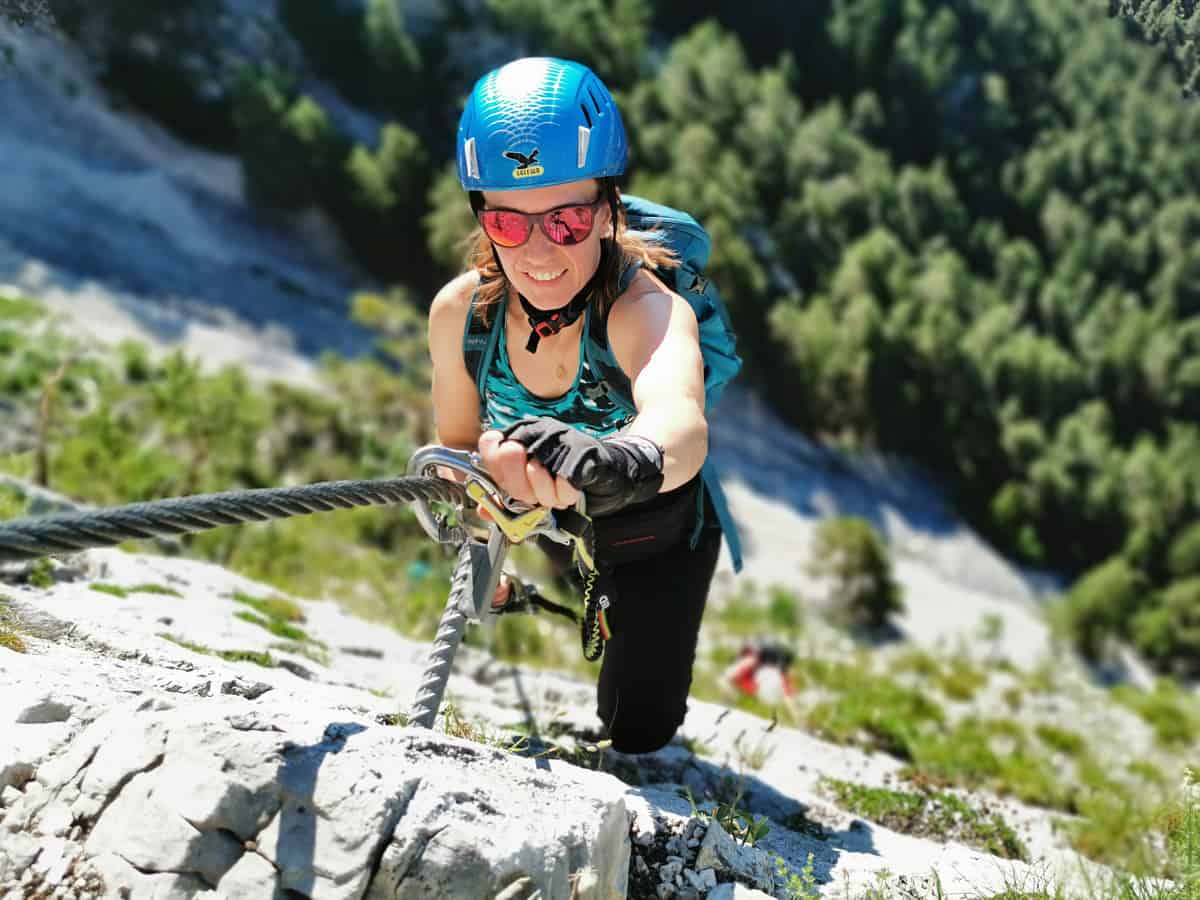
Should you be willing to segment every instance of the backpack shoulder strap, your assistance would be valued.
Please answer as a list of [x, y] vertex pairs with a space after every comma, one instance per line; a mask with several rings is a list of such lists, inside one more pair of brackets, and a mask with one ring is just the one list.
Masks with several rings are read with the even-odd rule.
[[466, 318], [464, 323], [463, 344], [463, 355], [466, 368], [476, 385], [481, 402], [485, 401], [485, 381], [494, 353], [499, 332], [500, 314], [494, 316], [490, 325], [485, 322], [477, 307], [478, 287], [472, 293]]
[[[617, 361], [609, 343], [607, 331], [608, 310], [604, 315], [589, 315], [584, 350], [585, 360], [604, 386], [609, 397], [620, 406], [630, 412], [636, 412], [630, 380]], [[628, 263], [621, 275], [619, 293], [625, 292], [642, 266], [641, 260]]]

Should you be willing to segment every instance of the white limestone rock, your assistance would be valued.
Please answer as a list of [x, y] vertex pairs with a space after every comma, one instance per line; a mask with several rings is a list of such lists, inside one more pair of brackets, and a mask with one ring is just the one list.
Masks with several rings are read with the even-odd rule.
[[718, 885], [708, 893], [706, 900], [774, 900], [772, 895], [736, 882], [731, 882]]
[[774, 884], [773, 871], [767, 854], [760, 849], [737, 844], [718, 822], [712, 820], [709, 825], [697, 854], [694, 866], [696, 870], [712, 868], [715, 872], [725, 872], [742, 881], [765, 891], [773, 890]]

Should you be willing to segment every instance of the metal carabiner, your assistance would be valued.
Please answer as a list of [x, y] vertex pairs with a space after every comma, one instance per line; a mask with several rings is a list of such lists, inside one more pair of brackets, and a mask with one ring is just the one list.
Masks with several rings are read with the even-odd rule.
[[[489, 513], [493, 523], [511, 543], [519, 543], [536, 534], [544, 534], [561, 543], [569, 539], [558, 530], [552, 509], [538, 506], [531, 507], [508, 496], [488, 475], [477, 452], [453, 449], [431, 444], [418, 449], [411, 458], [408, 467], [408, 475], [435, 475], [437, 467], [442, 466], [461, 472], [465, 475], [465, 490], [468, 496]], [[430, 537], [440, 542], [451, 543], [462, 539], [461, 532], [446, 527], [444, 522], [433, 513], [427, 501], [417, 499], [413, 504], [418, 521]]]

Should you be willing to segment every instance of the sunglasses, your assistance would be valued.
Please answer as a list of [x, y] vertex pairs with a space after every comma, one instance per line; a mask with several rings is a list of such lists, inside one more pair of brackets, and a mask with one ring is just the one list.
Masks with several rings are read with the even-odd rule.
[[557, 245], [573, 245], [583, 242], [590, 234], [594, 226], [596, 209], [607, 200], [603, 195], [589, 204], [569, 204], [538, 213], [528, 213], [507, 209], [483, 209], [478, 214], [478, 219], [485, 233], [492, 242], [507, 249], [518, 247], [527, 242], [532, 232], [535, 222], [549, 240]]

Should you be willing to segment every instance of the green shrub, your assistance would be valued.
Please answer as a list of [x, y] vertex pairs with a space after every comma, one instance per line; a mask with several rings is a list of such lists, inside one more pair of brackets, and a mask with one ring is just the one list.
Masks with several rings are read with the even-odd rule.
[[807, 714], [807, 726], [820, 736], [842, 743], [855, 743], [891, 754], [902, 759], [912, 759], [913, 749], [919, 742], [925, 726], [941, 726], [945, 719], [943, 710], [920, 691], [907, 689], [868, 671], [842, 667], [842, 679], [831, 679], [836, 696], [815, 705]]
[[21, 322], [29, 322], [42, 317], [45, 313], [45, 308], [35, 300], [23, 297], [0, 296], [0, 321]]
[[309, 0], [279, 0], [279, 15], [289, 32], [298, 40], [316, 71], [335, 82], [348, 96], [361, 99], [367, 96], [367, 72], [363, 62], [366, 51], [362, 26], [363, 14], [356, 4], [333, 2], [314, 3]]
[[1084, 750], [1086, 745], [1084, 739], [1075, 732], [1046, 723], [1039, 723], [1035, 728], [1035, 733], [1042, 742], [1053, 749], [1057, 750], [1070, 756], [1077, 756]]
[[761, 602], [756, 585], [751, 581], [747, 581], [740, 586], [738, 593], [728, 597], [717, 613], [717, 618], [726, 633], [745, 636], [760, 634], [766, 626], [768, 619], [768, 613]]
[[928, 681], [932, 681], [942, 673], [942, 667], [938, 660], [928, 651], [914, 647], [909, 647], [900, 652], [891, 660], [890, 669], [893, 673], [912, 673]]
[[1179, 533], [1170, 544], [1167, 553], [1167, 566], [1171, 574], [1177, 578], [1182, 578], [1193, 575], [1200, 575], [1200, 520]]
[[233, 87], [233, 120], [237, 130], [237, 144], [244, 171], [247, 193], [252, 201], [276, 209], [301, 209], [316, 202], [321, 195], [322, 186], [329, 183], [335, 161], [341, 157], [338, 140], [323, 109], [308, 97], [294, 95], [288, 79], [278, 72], [247, 68], [240, 73]]
[[420, 50], [411, 35], [405, 29], [401, 5], [392, 0], [367, 0], [362, 26], [370, 69], [369, 84], [372, 90], [372, 99], [378, 106], [396, 114], [408, 111], [411, 106], [421, 102], [426, 85], [422, 78], [423, 70]]
[[1197, 713], [1195, 701], [1173, 681], [1163, 678], [1156, 682], [1154, 689], [1148, 692], [1127, 684], [1116, 685], [1110, 691], [1112, 698], [1135, 712], [1152, 727], [1157, 741], [1166, 746], [1185, 746], [1194, 742], [1200, 734], [1200, 717]]
[[800, 633], [803, 623], [802, 601], [797, 595], [778, 585], [774, 585], [769, 588], [766, 618], [771, 629], [792, 637]]
[[25, 492], [19, 489], [16, 485], [0, 484], [0, 521], [17, 518], [24, 516], [28, 510], [29, 502]]
[[1078, 803], [1080, 819], [1058, 822], [1058, 827], [1065, 832], [1072, 847], [1083, 855], [1093, 860], [1117, 867], [1134, 876], [1160, 875], [1168, 871], [1169, 859], [1157, 844], [1162, 833], [1160, 812], [1147, 804], [1143, 804], [1125, 790], [1110, 790], [1088, 791], [1081, 796]]
[[936, 679], [936, 683], [946, 696], [953, 700], [966, 701], [974, 697], [977, 692], [987, 684], [988, 678], [986, 671], [980, 669], [965, 655], [956, 653], [949, 659], [945, 668]]
[[1122, 557], [1114, 557], [1091, 570], [1076, 583], [1054, 611], [1054, 623], [1070, 638], [1080, 653], [1090, 660], [1097, 660], [1102, 656], [1105, 641], [1108, 637], [1121, 634], [1128, 622], [1139, 608], [1148, 601], [1151, 585], [1146, 575], [1135, 568]]
[[1132, 625], [1134, 644], [1149, 658], [1159, 664], [1160, 670], [1173, 672], [1185, 677], [1200, 674], [1200, 575], [1195, 575], [1172, 582], [1156, 596], [1153, 605], [1140, 611], [1134, 618]]
[[814, 576], [831, 578], [834, 597], [833, 615], [835, 619], [851, 627], [877, 629], [884, 625], [889, 615], [902, 611], [901, 589], [892, 576], [892, 564], [885, 544], [868, 521], [858, 517], [836, 517], [822, 522], [816, 533], [809, 569]]

